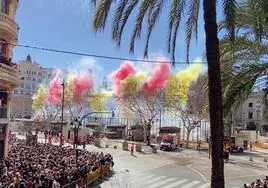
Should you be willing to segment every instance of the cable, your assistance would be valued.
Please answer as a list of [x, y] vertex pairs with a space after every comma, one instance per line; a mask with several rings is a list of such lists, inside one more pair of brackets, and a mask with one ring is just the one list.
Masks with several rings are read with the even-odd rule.
[[[11, 43], [3, 41], [0, 41], [0, 43], [5, 44], [10, 44], [18, 47], [27, 48], [44, 51], [47, 51], [57, 53], [67, 54], [81, 56], [92, 57], [97, 58], [114, 60], [127, 61], [139, 62], [158, 63], [163, 63], [162, 61], [152, 60], [137, 59], [120, 57], [112, 56], [98, 55], [94, 54], [90, 54], [78, 52], [63, 50], [55, 49], [51, 48], [47, 48], [35, 46], [19, 44]], [[184, 61], [179, 61], [171, 62], [173, 61], [168, 61], [165, 63], [174, 64], [204, 64], [208, 63], [204, 61], [196, 62], [193, 61], [188, 63]]]

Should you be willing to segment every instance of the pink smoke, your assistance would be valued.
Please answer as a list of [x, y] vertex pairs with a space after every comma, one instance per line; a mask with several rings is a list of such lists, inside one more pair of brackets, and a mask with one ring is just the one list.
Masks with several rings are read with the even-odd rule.
[[52, 79], [49, 85], [48, 94], [48, 101], [53, 104], [59, 104], [61, 102], [62, 88], [61, 86], [62, 80], [61, 80], [57, 77], [56, 77]]
[[159, 64], [154, 70], [152, 74], [143, 85], [142, 89], [144, 94], [144, 95], [149, 96], [153, 96], [156, 92], [158, 90], [164, 88], [167, 81], [169, 77], [171, 71], [169, 65], [163, 61], [163, 63]]
[[87, 73], [83, 73], [78, 75], [77, 75], [74, 80], [73, 83], [74, 94], [74, 98], [79, 102], [82, 100], [82, 96], [86, 90], [87, 91], [90, 90], [93, 86], [93, 79], [91, 75], [92, 74]]
[[127, 61], [122, 64], [121, 65], [119, 69], [115, 71], [112, 75], [112, 78], [115, 82], [114, 90], [115, 94], [118, 94], [121, 86], [122, 81], [130, 75], [133, 74], [135, 74], [136, 71], [134, 65], [132, 64], [128, 61]]

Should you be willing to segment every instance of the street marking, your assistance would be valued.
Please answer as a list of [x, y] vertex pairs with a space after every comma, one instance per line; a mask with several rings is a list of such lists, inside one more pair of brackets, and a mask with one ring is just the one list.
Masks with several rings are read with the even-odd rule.
[[160, 182], [157, 182], [148, 186], [150, 188], [155, 188], [165, 184], [171, 181], [173, 181], [177, 179], [178, 178], [172, 177], [174, 178], [171, 178], [164, 180]]
[[166, 176], [160, 176], [158, 177], [157, 177], [145, 182], [146, 183], [142, 185], [150, 185], [148, 184], [154, 183], [166, 178]]
[[206, 184], [201, 185], [203, 186], [197, 187], [200, 188], [209, 188], [210, 187], [210, 183], [206, 183]]
[[193, 181], [187, 184], [180, 188], [190, 188], [200, 183], [200, 181]]
[[201, 176], [205, 182], [208, 182], [204, 175], [195, 169], [191, 167], [191, 165], [188, 166], [186, 166]]
[[[134, 180], [134, 182], [138, 182], [143, 181], [147, 179], [149, 179], [155, 176], [156, 175], [150, 174], [152, 175], [144, 176], [140, 177]], [[133, 181], [132, 180], [132, 182], [133, 182]]]
[[182, 184], [186, 182], [187, 181], [189, 180], [187, 179], [183, 179], [178, 181], [177, 181], [173, 183], [162, 187], [163, 188], [173, 188], [177, 187], [177, 186]]

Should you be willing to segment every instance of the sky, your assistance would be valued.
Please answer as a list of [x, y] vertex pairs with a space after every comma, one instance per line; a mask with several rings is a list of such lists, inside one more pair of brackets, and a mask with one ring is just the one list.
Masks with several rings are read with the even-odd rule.
[[[84, 53], [111, 56], [115, 56], [131, 58], [142, 58], [144, 46], [143, 38], [137, 42], [134, 55], [128, 54], [128, 46], [134, 19], [134, 14], [132, 14], [132, 19], [128, 23], [124, 32], [121, 46], [119, 49], [111, 38], [111, 21], [112, 15], [104, 31], [96, 33], [93, 31], [91, 23], [94, 14], [94, 10], [87, 0], [25, 0], [21, 0], [16, 15], [16, 20], [20, 27], [18, 43], [20, 44], [78, 52]], [[60, 68], [75, 68], [88, 61], [98, 66], [98, 69], [102, 70], [102, 74], [107, 74], [118, 68], [122, 62], [117, 60], [112, 60], [89, 58], [79, 56], [69, 55], [16, 47], [13, 54], [13, 60], [16, 62], [25, 59], [28, 53], [32, 56], [33, 60], [45, 67]], [[157, 56], [168, 56], [166, 43], [167, 33], [167, 12], [163, 11], [162, 14], [163, 15], [155, 27], [150, 44], [149, 59], [152, 59]], [[205, 40], [203, 16], [203, 11], [200, 12], [199, 37], [198, 43], [194, 40], [192, 41], [191, 54], [191, 60], [202, 57], [204, 57]], [[185, 45], [183, 29], [181, 28], [177, 40], [176, 61], [185, 61]]]

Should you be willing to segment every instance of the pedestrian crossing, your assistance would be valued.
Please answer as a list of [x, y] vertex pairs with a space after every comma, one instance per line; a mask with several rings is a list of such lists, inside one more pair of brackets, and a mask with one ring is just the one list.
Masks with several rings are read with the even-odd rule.
[[[187, 178], [174, 177], [161, 175], [141, 173], [137, 174], [133, 174], [129, 172], [130, 173], [119, 173], [117, 174], [108, 181], [101, 184], [101, 188], [154, 188], [207, 188], [211, 187], [209, 182], [200, 181]], [[229, 187], [232, 188], [238, 188], [236, 187]]]
[[162, 176], [158, 176], [154, 174], [147, 174], [149, 175], [143, 174], [142, 173], [138, 176], [133, 176], [132, 179], [129, 184], [131, 186], [128, 188], [144, 188], [142, 187], [151, 188], [208, 188], [210, 187], [210, 183], [203, 182], [195, 180], [185, 179], [187, 178], [172, 177]]

